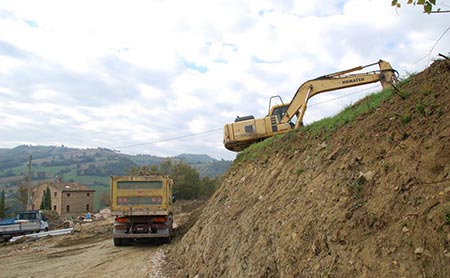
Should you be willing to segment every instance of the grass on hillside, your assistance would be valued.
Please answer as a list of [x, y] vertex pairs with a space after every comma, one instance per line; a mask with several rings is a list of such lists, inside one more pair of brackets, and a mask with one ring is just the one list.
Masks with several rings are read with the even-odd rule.
[[299, 130], [302, 132], [309, 133], [315, 135], [320, 132], [325, 131], [329, 132], [333, 131], [337, 128], [353, 121], [360, 116], [366, 114], [374, 112], [380, 105], [382, 103], [389, 99], [393, 94], [393, 89], [385, 89], [380, 92], [369, 95], [355, 104], [347, 107], [339, 113], [332, 117], [328, 117], [301, 128]]

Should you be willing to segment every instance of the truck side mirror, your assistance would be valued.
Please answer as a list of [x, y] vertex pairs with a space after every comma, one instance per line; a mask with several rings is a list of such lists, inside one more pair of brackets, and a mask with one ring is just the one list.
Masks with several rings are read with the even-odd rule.
[[176, 195], [174, 194], [172, 194], [172, 202], [175, 203], [176, 201]]

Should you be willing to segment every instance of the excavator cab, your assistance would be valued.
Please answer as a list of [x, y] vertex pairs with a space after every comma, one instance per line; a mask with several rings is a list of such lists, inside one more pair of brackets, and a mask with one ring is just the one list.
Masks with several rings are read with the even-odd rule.
[[287, 104], [285, 105], [274, 106], [270, 114], [272, 116], [277, 116], [278, 120], [278, 121], [282, 121], [281, 120], [285, 114], [287, 110], [288, 106]]
[[[268, 116], [276, 116], [278, 120], [278, 122], [281, 122], [282, 119], [286, 113], [288, 108], [289, 104], [283, 104], [279, 105], [276, 105], [271, 108], [271, 111], [270, 111]], [[290, 126], [293, 127], [295, 126], [296, 119], [295, 115], [289, 122]]]

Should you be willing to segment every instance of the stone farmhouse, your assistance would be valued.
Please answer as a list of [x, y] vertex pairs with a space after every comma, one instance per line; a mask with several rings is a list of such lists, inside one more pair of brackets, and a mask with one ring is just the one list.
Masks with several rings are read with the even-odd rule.
[[76, 218], [77, 216], [84, 215], [89, 212], [92, 213], [94, 209], [94, 195], [95, 191], [83, 185], [76, 183], [61, 182], [59, 178], [55, 183], [51, 182], [47, 182], [41, 183], [30, 189], [30, 202], [28, 209], [32, 210], [40, 208], [43, 196], [46, 189], [49, 188], [51, 193], [51, 208], [59, 214], [63, 218]]

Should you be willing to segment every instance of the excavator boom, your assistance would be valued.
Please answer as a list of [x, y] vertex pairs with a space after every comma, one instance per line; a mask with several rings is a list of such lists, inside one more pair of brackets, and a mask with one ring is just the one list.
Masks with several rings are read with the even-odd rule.
[[[225, 125], [224, 130], [224, 144], [227, 149], [233, 151], [240, 151], [252, 144], [256, 142], [275, 135], [287, 132], [293, 128], [297, 128], [301, 125], [303, 117], [307, 107], [307, 103], [310, 98], [318, 94], [331, 91], [378, 82], [381, 82], [383, 88], [387, 88], [391, 86], [396, 77], [396, 72], [387, 61], [379, 60], [378, 62], [364, 66], [357, 67], [319, 77], [308, 81], [304, 83], [299, 87], [290, 103], [285, 105], [280, 105], [273, 108], [265, 118], [256, 119], [252, 116], [238, 117], [234, 123]], [[351, 73], [378, 64], [379, 70], [368, 72], [351, 74]], [[297, 120], [295, 126], [290, 121], [297, 115]]]

